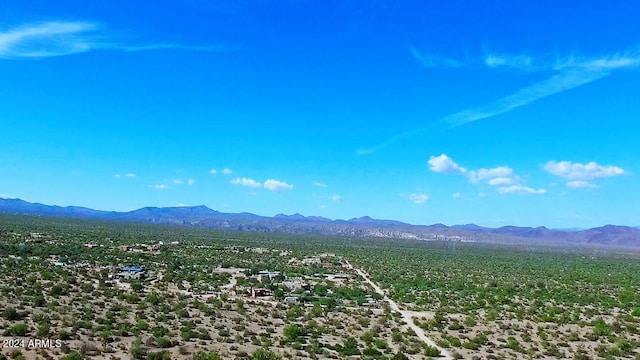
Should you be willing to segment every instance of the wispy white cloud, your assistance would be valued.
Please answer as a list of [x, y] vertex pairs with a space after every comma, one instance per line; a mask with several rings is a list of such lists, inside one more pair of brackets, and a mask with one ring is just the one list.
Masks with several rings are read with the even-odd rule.
[[281, 191], [290, 190], [294, 188], [294, 186], [285, 182], [274, 179], [268, 179], [262, 183], [250, 178], [238, 177], [229, 182], [234, 185], [238, 185], [251, 188], [263, 188], [270, 191]]
[[528, 104], [539, 99], [581, 86], [610, 75], [614, 71], [627, 68], [636, 68], [640, 66], [640, 52], [637, 48], [623, 53], [617, 53], [597, 58], [579, 58], [574, 56], [564, 59], [560, 59], [550, 62], [535, 64], [533, 59], [528, 56], [515, 56], [489, 57], [487, 61], [494, 67], [499, 66], [507, 66], [530, 70], [540, 70], [555, 71], [559, 73], [545, 80], [523, 88], [511, 94], [479, 108], [470, 109], [453, 114], [443, 119], [449, 127], [456, 127], [471, 122], [499, 115]]
[[342, 197], [339, 195], [332, 195], [331, 198], [332, 201], [338, 202], [342, 201]]
[[544, 189], [536, 189], [523, 185], [518, 184], [502, 187], [498, 187], [497, 190], [500, 194], [545, 194], [547, 191]]
[[428, 201], [429, 198], [428, 195], [424, 194], [417, 194], [413, 193], [408, 196], [411, 201], [417, 204], [422, 204]]
[[314, 181], [312, 184], [313, 186], [321, 188], [326, 188], [327, 186], [327, 184], [317, 181]]
[[[471, 184], [476, 184], [480, 182], [485, 182], [489, 185], [495, 187], [499, 194], [542, 194], [546, 193], [546, 189], [536, 189], [529, 187], [523, 185], [523, 181], [509, 166], [500, 166], [492, 168], [481, 168], [477, 170], [468, 170], [454, 162], [454, 161], [444, 153], [439, 156], [431, 156], [428, 162], [430, 166], [431, 171], [447, 174], [454, 174], [466, 176]], [[455, 193], [452, 198], [456, 199], [461, 197], [459, 193]]]
[[448, 67], [453, 68], [465, 66], [464, 62], [458, 60], [437, 56], [432, 54], [428, 54], [420, 51], [414, 47], [410, 45], [409, 49], [412, 55], [417, 62], [421, 65], [428, 68], [444, 67]]
[[545, 97], [572, 89], [589, 83], [609, 75], [607, 71], [600, 70], [586, 71], [577, 69], [555, 75], [545, 80], [523, 88], [510, 95], [504, 97], [486, 105], [476, 108], [462, 111], [448, 116], [441, 120], [450, 128], [457, 127], [472, 122], [503, 114], [512, 110], [518, 108]]
[[230, 175], [234, 172], [229, 168], [224, 168], [221, 172], [222, 172], [222, 174], [226, 175]]
[[453, 194], [452, 193], [452, 197], [455, 199], [460, 199], [461, 197], [461, 193], [457, 192]]
[[206, 45], [202, 46], [194, 45], [188, 45], [172, 43], [156, 43], [158, 44], [136, 45], [112, 44], [106, 44], [102, 46], [102, 49], [109, 49], [127, 51], [131, 52], [136, 51], [165, 50], [183, 50], [192, 51], [215, 52], [229, 51], [240, 47], [230, 47], [218, 44], [214, 45]]
[[95, 48], [98, 40], [96, 36], [97, 25], [89, 22], [46, 22], [43, 23], [24, 25], [6, 30], [0, 32], [0, 58], [33, 58], [66, 55], [85, 52]]
[[238, 185], [251, 188], [258, 188], [262, 186], [262, 184], [250, 178], [246, 178], [242, 177], [243, 178], [237, 178], [233, 179], [230, 183], [234, 185]]
[[438, 173], [451, 174], [464, 174], [468, 171], [456, 163], [449, 157], [444, 154], [437, 156], [431, 156], [428, 162], [431, 170]]
[[280, 191], [289, 190], [293, 189], [293, 185], [291, 185], [281, 181], [273, 179], [269, 179], [265, 181], [263, 185], [265, 189], [272, 191]]
[[149, 186], [155, 189], [168, 189], [168, 185], [164, 184], [157, 184], [153, 185], [151, 185]]
[[494, 186], [500, 186], [509, 185], [513, 184], [514, 181], [515, 180], [509, 177], [495, 177], [497, 178], [493, 178], [488, 181], [488, 184]]
[[569, 161], [562, 161], [558, 162], [554, 161], [548, 161], [543, 167], [547, 172], [564, 179], [568, 180], [566, 184], [568, 187], [576, 189], [581, 188], [594, 188], [599, 187], [591, 182], [591, 180], [606, 178], [623, 175], [626, 174], [625, 170], [617, 166], [609, 165], [601, 165], [593, 161], [586, 164], [578, 163], [573, 163]]
[[51, 21], [45, 22], [26, 24], [7, 29], [0, 30], [0, 59], [42, 58], [77, 54], [97, 50], [138, 51], [164, 50], [215, 51], [227, 51], [233, 48], [222, 45], [209, 45], [199, 46], [167, 43], [145, 44], [134, 45], [115, 42], [109, 36], [104, 27], [97, 23], [82, 21]]
[[[176, 185], [181, 185], [185, 183], [182, 179], [176, 179], [171, 182]], [[190, 185], [194, 185], [195, 184], [195, 180], [191, 178], [190, 178], [186, 181], [186, 184]]]
[[538, 64], [535, 63], [533, 57], [526, 55], [507, 55], [487, 54], [484, 59], [485, 65], [491, 68], [506, 67], [515, 68], [521, 70], [538, 70], [539, 68]]
[[571, 180], [573, 181], [568, 181], [566, 185], [571, 188], [577, 189], [580, 188], [589, 188], [594, 189], [592, 188], [597, 188], [598, 186], [588, 181], [582, 180]]
[[552, 174], [565, 179], [574, 180], [592, 180], [594, 179], [611, 177], [625, 174], [625, 171], [621, 168], [617, 166], [609, 165], [604, 166], [592, 161], [586, 164], [577, 163], [573, 163], [569, 161], [562, 161], [558, 162], [554, 161], [549, 161], [544, 166], [545, 170]]
[[494, 168], [483, 168], [473, 171], [473, 170], [469, 172], [469, 178], [472, 183], [476, 183], [485, 180], [489, 180], [489, 185], [502, 185], [508, 182], [510, 183], [515, 181], [514, 176], [514, 170], [507, 166], [499, 166]]
[[119, 173], [118, 173], [114, 175], [116, 176], [115, 177], [119, 179], [123, 177], [131, 178], [135, 178], [136, 176], [136, 174], [132, 173], [126, 173], [123, 175]]
[[218, 174], [218, 170], [216, 169], [211, 169], [209, 172], [209, 173], [214, 175], [217, 174]]
[[[640, 48], [636, 48], [626, 51], [592, 58], [572, 56], [551, 61], [542, 60], [537, 62], [533, 57], [525, 55], [487, 55], [484, 61], [485, 65], [492, 68], [507, 67], [533, 71], [544, 71], [554, 73], [550, 77], [519, 89], [510, 94], [481, 106], [464, 110], [451, 114], [417, 129], [393, 135], [383, 142], [375, 146], [357, 150], [358, 155], [371, 154], [401, 140], [427, 131], [435, 133], [447, 130], [469, 123], [503, 114], [549, 96], [558, 94], [585, 85], [608, 76], [617, 71], [624, 69], [635, 69], [640, 67]], [[416, 57], [421, 54], [411, 47], [412, 56]], [[430, 64], [438, 62], [423, 61]]]

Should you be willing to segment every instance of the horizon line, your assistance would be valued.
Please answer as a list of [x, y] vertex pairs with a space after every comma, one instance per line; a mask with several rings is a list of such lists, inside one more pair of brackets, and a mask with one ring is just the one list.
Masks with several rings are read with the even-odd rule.
[[[607, 224], [589, 227], [548, 227], [544, 225], [532, 226], [504, 225], [495, 227], [480, 225], [473, 222], [464, 224], [461, 223], [450, 225], [440, 222], [429, 224], [416, 224], [394, 219], [379, 219], [366, 215], [358, 217], [353, 217], [349, 219], [332, 218], [316, 215], [304, 215], [298, 212], [289, 215], [282, 213], [278, 213], [274, 215], [262, 215], [247, 211], [239, 212], [223, 212], [215, 210], [204, 204], [196, 205], [157, 206], [145, 206], [127, 211], [107, 210], [97, 209], [85, 206], [69, 205], [53, 205], [25, 200], [18, 197], [10, 198], [0, 196], [0, 200], [16, 200], [28, 203], [28, 204], [62, 208], [81, 208], [99, 212], [123, 214], [130, 213], [147, 208], [166, 209], [204, 207], [210, 210], [223, 214], [251, 214], [259, 217], [274, 218], [279, 215], [288, 216], [300, 215], [307, 219], [311, 217], [327, 219], [332, 222], [344, 221], [345, 222], [367, 218], [375, 221], [396, 222], [411, 226], [424, 226], [428, 227], [440, 225], [450, 228], [465, 226], [477, 226], [486, 229], [498, 229], [506, 227], [529, 228], [535, 229], [538, 228], [544, 228], [553, 231], [567, 231], [571, 232], [588, 230], [610, 226], [615, 226], [626, 227], [634, 229], [640, 229], [640, 225], [633, 225]], [[27, 215], [36, 215], [32, 213], [21, 213]], [[0, 209], [0, 214], [7, 213]], [[56, 215], [48, 215], [54, 217]]]

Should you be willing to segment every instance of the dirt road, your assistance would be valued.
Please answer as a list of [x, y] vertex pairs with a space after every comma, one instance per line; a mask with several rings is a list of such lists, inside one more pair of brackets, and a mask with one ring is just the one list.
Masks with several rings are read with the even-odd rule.
[[435, 342], [425, 334], [424, 330], [414, 323], [412, 315], [414, 312], [402, 310], [394, 300], [390, 299], [380, 287], [370, 279], [369, 275], [361, 269], [355, 268], [346, 260], [345, 261], [346, 265], [351, 269], [355, 270], [364, 280], [367, 283], [373, 287], [375, 291], [383, 297], [383, 299], [389, 303], [391, 309], [398, 312], [402, 315], [403, 319], [422, 341], [431, 346], [439, 349], [441, 354], [440, 359], [445, 359], [449, 360], [454, 358], [447, 351], [437, 346]]

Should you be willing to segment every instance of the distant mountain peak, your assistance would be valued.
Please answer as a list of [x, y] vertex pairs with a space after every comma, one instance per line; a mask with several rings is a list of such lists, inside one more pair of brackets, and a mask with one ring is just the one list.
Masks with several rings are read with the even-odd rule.
[[487, 228], [472, 224], [448, 226], [440, 223], [428, 226], [407, 224], [399, 221], [374, 219], [368, 215], [348, 220], [334, 220], [317, 216], [307, 216], [297, 213], [291, 215], [279, 214], [272, 217], [261, 216], [250, 213], [225, 213], [210, 209], [205, 205], [169, 207], [146, 207], [127, 212], [103, 211], [74, 206], [61, 207], [32, 203], [19, 199], [0, 199], [0, 212], [16, 214], [40, 215], [57, 217], [132, 221], [149, 223], [261, 232], [276, 232], [292, 234], [342, 235], [351, 236], [422, 240], [427, 241], [435, 239], [455, 241], [468, 240], [480, 242], [511, 244], [528, 244], [570, 246], [608, 246], [640, 249], [640, 229], [624, 226], [610, 225], [584, 230], [552, 230], [542, 226], [532, 227], [505, 226], [498, 228]]
[[472, 230], [479, 229], [483, 229], [483, 227], [473, 223], [468, 223], [470, 224], [455, 225], [451, 226], [454, 228]]

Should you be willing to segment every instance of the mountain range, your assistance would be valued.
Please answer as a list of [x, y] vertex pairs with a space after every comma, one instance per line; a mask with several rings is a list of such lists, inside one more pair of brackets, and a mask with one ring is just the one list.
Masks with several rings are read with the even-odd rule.
[[367, 216], [345, 220], [334, 220], [317, 216], [291, 215], [279, 214], [272, 217], [261, 216], [250, 213], [225, 213], [213, 210], [203, 205], [187, 207], [145, 207], [137, 210], [126, 212], [104, 211], [74, 206], [61, 207], [28, 202], [20, 199], [10, 199], [0, 198], [0, 213], [22, 214], [74, 218], [95, 219], [138, 222], [246, 231], [293, 234], [308, 234], [353, 237], [369, 237], [431, 241], [475, 242], [505, 244], [579, 246], [597, 246], [640, 249], [640, 229], [627, 226], [608, 225], [596, 228], [577, 230], [556, 230], [543, 227], [525, 227], [507, 226], [496, 228], [483, 227], [473, 224], [447, 226], [442, 224], [426, 225], [414, 225], [392, 220], [378, 220]]

